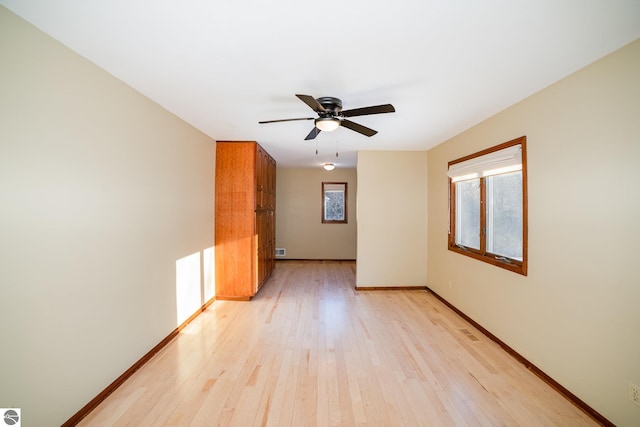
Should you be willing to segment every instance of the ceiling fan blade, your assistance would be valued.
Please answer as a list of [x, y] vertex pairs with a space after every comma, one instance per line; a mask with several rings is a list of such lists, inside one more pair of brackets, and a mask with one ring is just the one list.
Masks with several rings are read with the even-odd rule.
[[322, 132], [318, 128], [314, 126], [314, 127], [310, 133], [305, 137], [305, 140], [310, 140], [315, 139], [320, 132]]
[[296, 94], [296, 96], [306, 104], [312, 109], [317, 112], [327, 112], [325, 108], [313, 97], [309, 95]]
[[342, 116], [346, 117], [350, 117], [366, 115], [385, 113], [390, 113], [395, 112], [395, 108], [390, 104], [385, 104], [383, 105], [373, 106], [353, 109], [342, 111]]
[[341, 121], [341, 126], [345, 127], [362, 134], [367, 136], [370, 137], [376, 134], [378, 132], [374, 130], [349, 120], [345, 119]]
[[295, 121], [306, 120], [313, 120], [316, 118], [294, 118], [290, 119], [281, 119], [264, 121], [260, 121], [257, 123], [262, 124], [270, 123], [281, 122]]

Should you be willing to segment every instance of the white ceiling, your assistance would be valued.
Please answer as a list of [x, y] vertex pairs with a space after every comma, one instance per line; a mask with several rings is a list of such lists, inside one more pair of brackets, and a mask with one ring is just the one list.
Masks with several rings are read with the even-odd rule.
[[[5, 6], [56, 39], [217, 140], [256, 140], [268, 150], [282, 167], [311, 167], [331, 160], [340, 167], [355, 166], [357, 150], [424, 150], [436, 145], [620, 47], [640, 37], [640, 0], [356, 0], [313, 2], [302, 0], [109, 0], [0, 0]], [[294, 96], [298, 93], [341, 98], [345, 109], [389, 103], [394, 104], [397, 113], [358, 117], [351, 119], [380, 132], [371, 139], [343, 127], [332, 133], [321, 133], [315, 141], [304, 141], [314, 122], [302, 121], [258, 125], [259, 120], [315, 116], [315, 112]]]

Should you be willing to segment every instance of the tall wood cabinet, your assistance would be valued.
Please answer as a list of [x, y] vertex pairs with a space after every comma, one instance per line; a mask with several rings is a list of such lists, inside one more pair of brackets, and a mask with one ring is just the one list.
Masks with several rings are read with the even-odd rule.
[[250, 300], [270, 275], [275, 265], [275, 202], [276, 162], [260, 145], [252, 141], [217, 141], [216, 156], [215, 207], [215, 255], [216, 299]]

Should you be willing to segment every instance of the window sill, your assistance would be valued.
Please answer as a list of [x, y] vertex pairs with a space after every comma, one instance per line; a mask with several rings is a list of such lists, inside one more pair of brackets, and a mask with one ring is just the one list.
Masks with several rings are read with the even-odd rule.
[[509, 259], [509, 261], [507, 261], [496, 259], [496, 255], [484, 254], [477, 252], [472, 249], [465, 249], [451, 244], [448, 249], [452, 251], [478, 260], [522, 275], [527, 276], [527, 264], [516, 260]]

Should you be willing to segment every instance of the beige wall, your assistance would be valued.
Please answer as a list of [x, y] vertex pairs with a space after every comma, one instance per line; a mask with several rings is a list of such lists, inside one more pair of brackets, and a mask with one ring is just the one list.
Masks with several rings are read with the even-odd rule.
[[360, 151], [358, 155], [358, 244], [356, 284], [360, 287], [382, 287], [425, 286], [427, 269], [427, 152]]
[[[443, 144], [429, 151], [429, 286], [509, 345], [614, 423], [621, 426], [640, 426], [640, 409], [627, 400], [628, 380], [640, 385], [640, 274], [637, 267], [640, 236], [640, 117], [640, 40], [589, 66]], [[527, 135], [529, 192], [529, 276], [523, 277], [447, 250], [447, 162], [522, 135]]]
[[[280, 257], [276, 259], [347, 259], [352, 260], [356, 258], [356, 200], [358, 189], [355, 168], [337, 168], [332, 171], [326, 171], [321, 168], [309, 169], [279, 168], [277, 169], [276, 188], [276, 247], [286, 249], [286, 257]], [[321, 224], [322, 197], [321, 196], [322, 182], [347, 182], [348, 224]]]
[[3, 303], [0, 312], [0, 405], [21, 407], [25, 426], [59, 426], [177, 327], [187, 313], [193, 313], [212, 292], [211, 251], [203, 252], [213, 245], [213, 189], [215, 142], [0, 6], [0, 299]]

